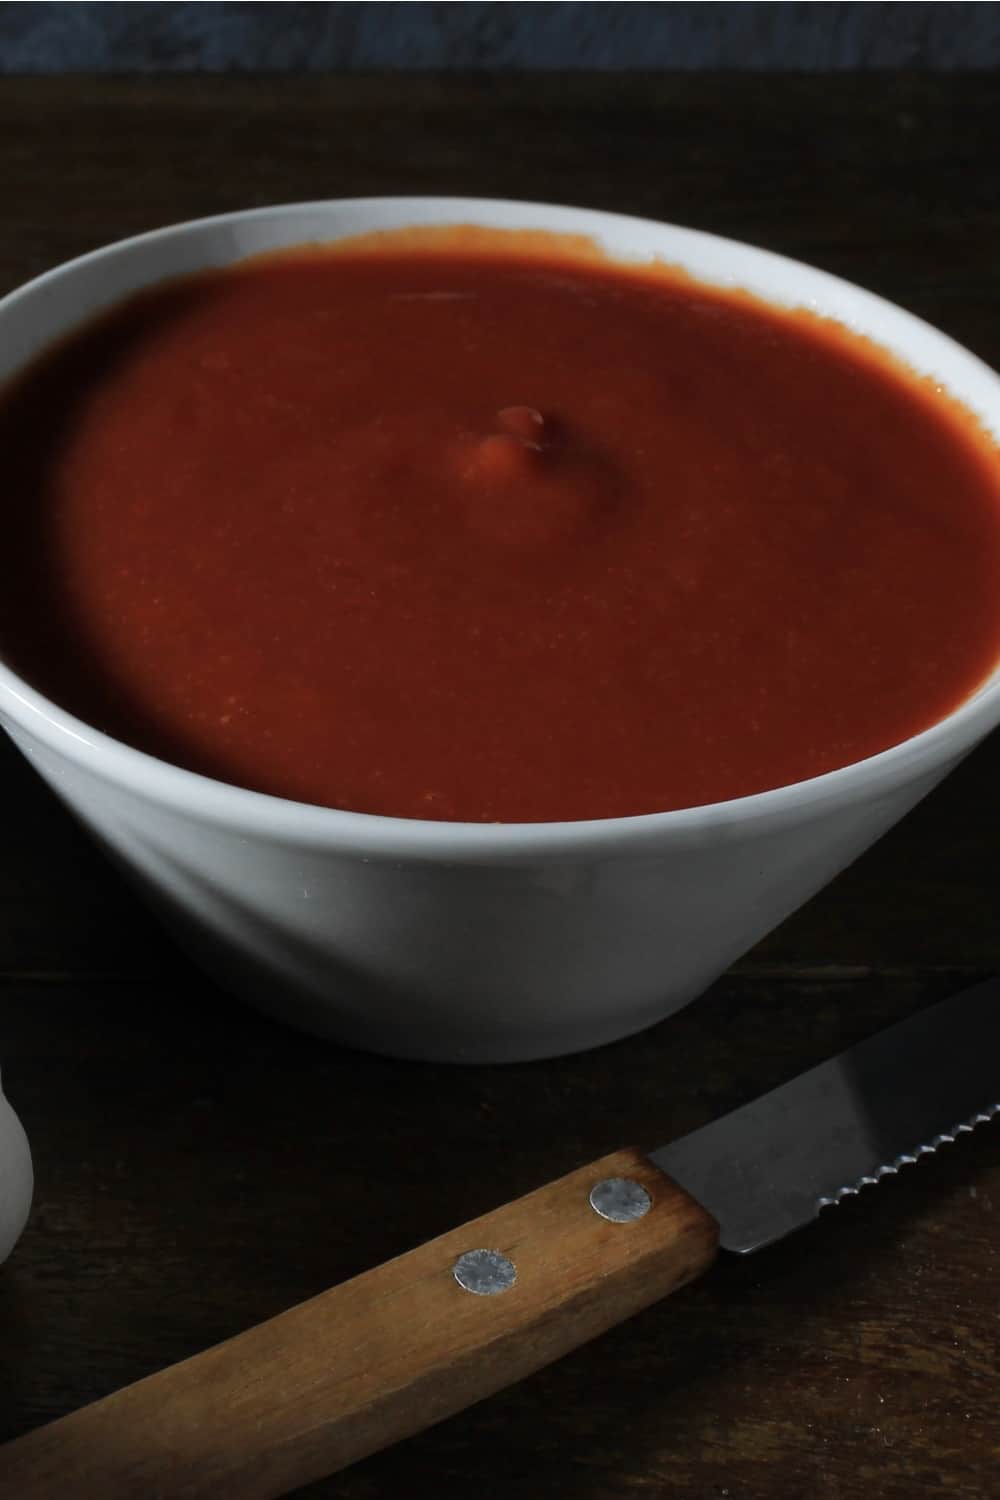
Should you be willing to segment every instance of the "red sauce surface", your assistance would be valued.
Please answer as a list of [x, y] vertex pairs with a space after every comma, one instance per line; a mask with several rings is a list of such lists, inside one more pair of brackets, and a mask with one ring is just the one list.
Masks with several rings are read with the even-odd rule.
[[171, 284], [132, 300], [47, 355], [0, 402], [3, 473], [0, 650], [37, 687], [93, 725], [177, 764], [268, 793], [347, 809], [437, 819], [520, 821], [617, 816], [712, 802], [804, 779], [875, 753], [929, 725], [978, 686], [1000, 653], [1000, 473], [995, 447], [957, 405], [842, 328], [659, 271], [633, 271], [572, 255], [455, 243], [294, 253]]

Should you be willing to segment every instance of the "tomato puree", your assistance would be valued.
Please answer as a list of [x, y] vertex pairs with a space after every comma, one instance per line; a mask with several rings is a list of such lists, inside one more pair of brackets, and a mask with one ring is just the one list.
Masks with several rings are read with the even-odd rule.
[[382, 244], [297, 251], [166, 284], [127, 301], [43, 357], [1, 401], [0, 652], [36, 686], [92, 725], [178, 765], [267, 793], [338, 808], [419, 818], [500, 822], [600, 818], [704, 804], [795, 782], [874, 754], [931, 724], [978, 687], [1000, 654], [1000, 472], [995, 446], [959, 405], [861, 339], [806, 312], [787, 312], [663, 269], [628, 269], [562, 250], [442, 241], [425, 246]]

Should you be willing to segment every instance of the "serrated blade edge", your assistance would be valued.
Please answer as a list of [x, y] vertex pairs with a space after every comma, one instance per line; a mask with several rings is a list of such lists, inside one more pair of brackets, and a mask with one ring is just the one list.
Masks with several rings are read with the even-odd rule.
[[709, 1210], [720, 1224], [720, 1244], [725, 1248], [744, 1254], [778, 1239], [815, 1218], [823, 1209], [870, 1186], [1000, 1114], [1000, 980], [991, 979], [892, 1026], [741, 1108], [652, 1153], [652, 1159]]
[[1000, 1113], [1000, 1101], [987, 1109], [976, 1113], [973, 1117], [954, 1126], [948, 1131], [939, 1133], [931, 1142], [917, 1146], [912, 1153], [901, 1153], [894, 1161], [881, 1164], [873, 1173], [863, 1176], [853, 1183], [843, 1186], [830, 1195], [821, 1197], [817, 1200], [819, 1209], [835, 1206], [848, 1196], [856, 1196], [863, 1188], [876, 1185], [886, 1176], [896, 1175], [902, 1167], [915, 1164], [923, 1157], [935, 1154], [941, 1146], [954, 1143], [959, 1135], [973, 1132], [978, 1125], [987, 1124]]

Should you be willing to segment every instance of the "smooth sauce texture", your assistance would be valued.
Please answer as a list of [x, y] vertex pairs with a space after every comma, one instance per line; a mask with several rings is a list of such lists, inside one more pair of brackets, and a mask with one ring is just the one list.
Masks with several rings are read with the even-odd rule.
[[956, 405], [840, 328], [660, 271], [634, 271], [559, 255], [469, 248], [303, 251], [168, 285], [125, 304], [39, 362], [0, 402], [4, 487], [0, 565], [0, 651], [31, 683], [94, 726], [174, 763], [256, 790], [345, 809], [422, 818], [504, 822], [612, 817], [708, 803], [791, 783], [863, 758], [925, 728], [978, 686], [1000, 654], [1000, 474], [995, 447]]

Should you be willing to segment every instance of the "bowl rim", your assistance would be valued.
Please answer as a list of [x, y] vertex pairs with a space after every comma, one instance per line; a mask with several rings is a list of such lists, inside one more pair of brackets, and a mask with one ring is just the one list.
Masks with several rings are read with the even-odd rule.
[[[729, 827], [734, 838], [757, 824], [777, 825], [834, 810], [849, 802], [874, 800], [889, 789], [933, 772], [960, 758], [1000, 720], [1000, 661], [980, 686], [926, 729], [874, 755], [809, 779], [727, 801], [615, 818], [519, 823], [452, 822], [349, 811], [282, 798], [211, 778], [139, 750], [91, 726], [45, 696], [0, 660], [0, 706], [20, 729], [105, 782], [198, 819], [264, 838], [351, 849], [373, 857], [501, 860], [533, 855], [636, 852], [669, 836], [699, 844], [707, 833]], [[51, 284], [108, 259], [126, 257], [146, 246], [226, 226], [328, 212], [433, 210], [437, 223], [459, 222], [439, 215], [501, 209], [552, 214], [572, 230], [572, 219], [588, 219], [590, 226], [670, 233], [693, 248], [699, 244], [773, 270], [806, 274], [814, 288], [848, 296], [874, 314], [881, 312], [958, 361], [993, 392], [1000, 413], [1000, 376], [972, 352], [916, 315], [850, 281], [803, 262], [748, 243], [670, 222], [580, 206], [496, 197], [423, 194], [322, 199], [282, 203], [185, 220], [114, 241], [49, 269], [0, 298], [0, 320], [15, 305], [43, 294]], [[185, 273], [165, 271], [162, 279]]]

